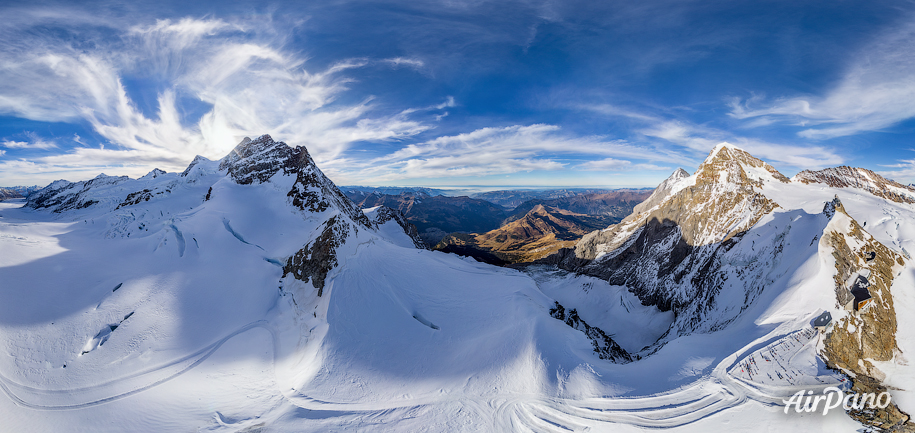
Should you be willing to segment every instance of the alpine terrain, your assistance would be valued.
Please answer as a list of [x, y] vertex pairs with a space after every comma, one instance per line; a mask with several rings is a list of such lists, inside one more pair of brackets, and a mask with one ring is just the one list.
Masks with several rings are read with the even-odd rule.
[[[487, 248], [508, 247], [532, 256], [538, 247], [512, 238], [534, 230], [564, 243], [524, 267], [506, 268], [423, 247], [421, 232], [397, 209], [436, 199], [419, 192], [358, 207], [320, 171], [304, 147], [290, 147], [266, 135], [244, 140], [220, 161], [197, 157], [180, 174], [155, 170], [138, 179], [103, 175], [80, 182], [57, 181], [27, 196], [0, 202], [0, 346], [0, 413], [7, 431], [223, 431], [227, 432], [428, 431], [508, 432], [631, 431], [668, 427], [681, 431], [808, 431], [913, 430], [915, 383], [915, 271], [909, 251], [915, 251], [915, 191], [866, 170], [842, 167], [785, 177], [772, 166], [729, 144], [718, 145], [692, 175], [679, 169], [616, 225], [541, 202], [501, 229], [490, 226], [468, 241]], [[852, 392], [890, 392], [893, 402], [884, 408], [785, 413], [783, 402], [802, 389], [819, 394], [829, 386]], [[829, 311], [829, 323], [815, 320]]]

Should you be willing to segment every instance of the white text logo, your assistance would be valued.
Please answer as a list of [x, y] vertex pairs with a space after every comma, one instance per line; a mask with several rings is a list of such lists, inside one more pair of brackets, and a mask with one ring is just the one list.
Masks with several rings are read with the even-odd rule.
[[861, 410], [867, 407], [871, 409], [879, 408], [884, 410], [890, 403], [891, 397], [888, 392], [855, 394], [845, 394], [838, 387], [828, 387], [823, 390], [823, 395], [813, 395], [813, 391], [798, 391], [788, 400], [782, 400], [785, 405], [784, 413], [788, 413], [793, 406], [796, 413], [807, 412], [816, 412], [821, 402], [825, 403], [822, 412], [825, 416], [829, 410], [841, 407], [846, 410]]

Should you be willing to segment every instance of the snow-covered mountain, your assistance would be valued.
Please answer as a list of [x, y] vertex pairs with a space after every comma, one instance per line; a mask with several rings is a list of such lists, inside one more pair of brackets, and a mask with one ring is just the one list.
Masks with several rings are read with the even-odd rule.
[[[80, 182], [58, 181], [23, 199], [0, 202], [0, 344], [9, 356], [0, 357], [0, 413], [9, 431], [639, 431], [672, 426], [680, 431], [856, 430], [866, 426], [904, 426], [906, 414], [915, 412], [915, 371], [904, 358], [915, 348], [915, 274], [907, 252], [915, 249], [915, 204], [891, 200], [856, 185], [838, 186], [789, 180], [766, 163], [731, 145], [718, 146], [693, 175], [677, 172], [642, 207], [619, 224], [591, 234], [553, 261], [517, 271], [422, 248], [415, 229], [396, 211], [382, 207], [360, 210], [316, 167], [305, 148], [291, 148], [266, 136], [244, 141], [218, 162], [197, 156], [183, 173], [153, 172], [139, 179], [103, 176]], [[892, 390], [894, 405], [880, 413], [783, 413], [781, 401], [801, 389], [819, 390], [829, 386]], [[824, 335], [812, 330], [811, 321], [826, 309], [835, 319]], [[860, 276], [871, 299], [859, 312], [844, 307], [858, 301]]]
[[915, 188], [911, 185], [906, 186], [894, 181], [886, 179], [870, 170], [863, 168], [856, 168], [844, 166], [815, 171], [805, 170], [794, 176], [791, 181], [801, 182], [807, 184], [819, 184], [842, 188], [854, 188], [863, 190], [874, 195], [898, 202], [915, 203]]
[[[654, 194], [623, 222], [584, 237], [573, 249], [564, 250], [545, 261], [567, 270], [598, 277], [613, 284], [625, 286], [644, 303], [674, 312], [675, 318], [666, 335], [637, 354], [642, 357], [685, 335], [723, 330], [743, 315], [765, 292], [786, 278], [805, 284], [814, 283], [797, 277], [812, 260], [834, 263], [835, 299], [818, 307], [842, 311], [855, 298], [848, 289], [857, 276], [870, 276], [869, 296], [880, 299], [879, 306], [855, 315], [835, 314], [842, 320], [828, 336], [822, 354], [826, 363], [849, 374], [860, 389], [877, 390], [886, 376], [872, 361], [891, 362], [900, 353], [896, 341], [896, 314], [890, 289], [905, 264], [907, 238], [899, 238], [884, 230], [886, 245], [875, 239], [847, 212], [838, 196], [852, 193], [852, 200], [879, 203], [877, 209], [868, 209], [864, 218], [879, 218], [879, 224], [893, 223], [898, 231], [902, 222], [893, 217], [900, 215], [887, 201], [908, 205], [912, 203], [908, 189], [865, 169], [842, 167], [814, 172], [804, 171], [790, 181], [771, 166], [733, 145], [717, 145], [692, 177], [679, 170], [657, 188]], [[837, 195], [818, 212], [802, 202], [826, 189], [824, 185]], [[888, 425], [907, 418], [897, 413], [887, 416]], [[881, 260], [863, 258], [872, 253]], [[882, 272], [870, 272], [878, 263]], [[887, 427], [874, 421], [872, 425]]]
[[15, 198], [20, 198], [23, 196], [19, 192], [10, 188], [0, 188], [0, 201]]

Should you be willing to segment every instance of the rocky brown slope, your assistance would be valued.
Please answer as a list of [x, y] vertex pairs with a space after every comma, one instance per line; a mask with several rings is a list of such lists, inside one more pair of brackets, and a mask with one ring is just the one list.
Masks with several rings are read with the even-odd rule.
[[443, 239], [434, 249], [477, 257], [494, 264], [529, 262], [549, 255], [561, 248], [571, 247], [583, 235], [612, 222], [612, 218], [580, 214], [557, 208], [537, 205], [522, 217], [494, 230], [482, 234], [474, 235], [451, 234]]
[[[899, 352], [896, 340], [896, 313], [890, 289], [895, 277], [905, 264], [902, 256], [877, 241], [847, 214], [840, 200], [836, 198], [833, 202], [827, 203], [825, 212], [832, 215], [833, 220], [824, 232], [823, 243], [832, 249], [832, 255], [835, 259], [836, 307], [841, 311], [852, 297], [848, 285], [857, 275], [865, 276], [869, 284], [867, 290], [874, 300], [860, 311], [849, 311], [837, 318], [825, 337], [821, 355], [829, 367], [846, 373], [852, 379], [852, 392], [877, 394], [887, 390], [881, 383], [887, 375], [873, 364], [878, 361], [891, 361]], [[885, 409], [851, 410], [849, 415], [866, 425], [889, 431], [915, 431], [915, 424], [909, 423], [909, 416], [901, 411], [892, 401]]]

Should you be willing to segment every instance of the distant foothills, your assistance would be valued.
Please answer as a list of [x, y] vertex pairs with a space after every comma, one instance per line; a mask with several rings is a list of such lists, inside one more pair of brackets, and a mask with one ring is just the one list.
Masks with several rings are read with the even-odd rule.
[[500, 265], [533, 261], [575, 244], [583, 235], [619, 222], [631, 213], [633, 208], [651, 195], [653, 188], [635, 189], [584, 189], [500, 190], [458, 196], [446, 195], [451, 191], [426, 188], [410, 188], [342, 186], [343, 193], [360, 207], [366, 209], [382, 205], [399, 210], [415, 226], [424, 242], [433, 249], [469, 256], [488, 263]]

